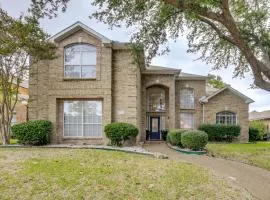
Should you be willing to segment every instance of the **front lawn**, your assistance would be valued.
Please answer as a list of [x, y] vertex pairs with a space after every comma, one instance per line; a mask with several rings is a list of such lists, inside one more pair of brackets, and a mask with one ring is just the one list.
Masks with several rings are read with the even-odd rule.
[[[10, 139], [10, 143], [11, 145], [18, 144], [18, 140], [16, 139]], [[2, 145], [2, 142], [0, 138], [0, 145]]]
[[270, 170], [270, 142], [260, 142], [256, 143], [242, 144], [233, 143], [229, 144], [219, 143], [208, 143], [207, 147], [209, 154], [214, 156], [226, 158], [254, 165], [265, 169]]
[[210, 173], [205, 169], [194, 165], [177, 161], [156, 159], [149, 157], [140, 155], [109, 151], [69, 149], [27, 148], [0, 148], [0, 199], [28, 199], [105, 199], [170, 199], [252, 199], [247, 192]]

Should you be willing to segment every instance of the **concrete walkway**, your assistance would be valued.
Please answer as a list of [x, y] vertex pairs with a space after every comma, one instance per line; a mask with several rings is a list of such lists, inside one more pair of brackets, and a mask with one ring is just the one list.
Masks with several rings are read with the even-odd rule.
[[158, 144], [148, 144], [143, 147], [150, 151], [154, 152], [158, 152], [169, 155], [169, 159], [177, 159], [191, 163], [198, 164], [203, 166], [209, 169], [214, 171], [218, 175], [230, 179], [240, 186], [244, 188], [249, 192], [255, 197], [262, 200], [270, 200], [270, 172], [266, 170], [256, 167], [245, 164], [239, 162], [205, 156], [193, 155], [189, 155], [181, 153], [171, 149], [164, 143]]

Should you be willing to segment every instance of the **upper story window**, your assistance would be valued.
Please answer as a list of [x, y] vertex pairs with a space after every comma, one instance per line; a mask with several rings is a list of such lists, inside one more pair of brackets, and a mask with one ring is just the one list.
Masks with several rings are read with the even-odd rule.
[[86, 44], [74, 44], [76, 45], [69, 46], [64, 49], [65, 53], [64, 56], [64, 73], [66, 78], [96, 78], [96, 47]]
[[183, 109], [194, 109], [195, 107], [194, 103], [195, 105], [194, 89], [188, 88], [184, 88], [186, 89], [181, 89], [180, 92], [180, 108]]
[[219, 124], [236, 124], [237, 122], [237, 118], [235, 113], [233, 112], [227, 111], [223, 111], [216, 114], [216, 123]]
[[148, 111], [153, 112], [157, 112], [164, 111], [166, 110], [165, 103], [165, 89], [158, 87], [152, 87], [147, 90], [148, 94]]

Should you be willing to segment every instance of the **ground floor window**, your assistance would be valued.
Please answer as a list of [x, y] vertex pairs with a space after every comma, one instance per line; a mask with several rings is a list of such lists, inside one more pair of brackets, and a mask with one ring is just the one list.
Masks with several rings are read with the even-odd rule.
[[102, 102], [100, 101], [92, 101], [88, 100], [90, 101], [64, 101], [64, 136], [67, 137], [102, 137]]
[[216, 123], [219, 124], [236, 124], [237, 122], [236, 118], [237, 120], [237, 118], [236, 114], [233, 112], [227, 111], [223, 111], [216, 114]]
[[195, 128], [195, 120], [194, 113], [180, 113], [180, 122], [181, 128], [187, 129], [191, 129]]

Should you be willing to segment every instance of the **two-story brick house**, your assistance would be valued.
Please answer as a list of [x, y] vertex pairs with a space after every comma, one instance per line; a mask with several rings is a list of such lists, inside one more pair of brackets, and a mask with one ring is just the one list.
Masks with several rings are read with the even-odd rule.
[[[240, 124], [242, 128], [240, 139], [244, 141], [248, 139], [248, 116], [249, 104], [252, 100], [229, 86], [223, 89], [209, 94], [206, 90], [206, 77], [192, 74], [187, 74], [178, 69], [153, 66], [137, 66], [133, 61], [131, 50], [127, 44], [112, 41], [79, 22], [77, 22], [50, 38], [57, 46], [58, 59], [50, 61], [43, 61], [32, 67], [30, 73], [29, 89], [30, 93], [29, 110], [29, 119], [46, 119], [52, 121], [54, 125], [51, 143], [74, 143], [103, 144], [107, 142], [103, 129], [106, 124], [118, 121], [131, 123], [137, 126], [140, 131], [137, 141], [154, 140], [160, 139], [160, 133], [162, 129], [179, 128], [196, 128], [203, 123], [213, 123]], [[150, 137], [146, 139], [146, 130], [150, 131]]]

